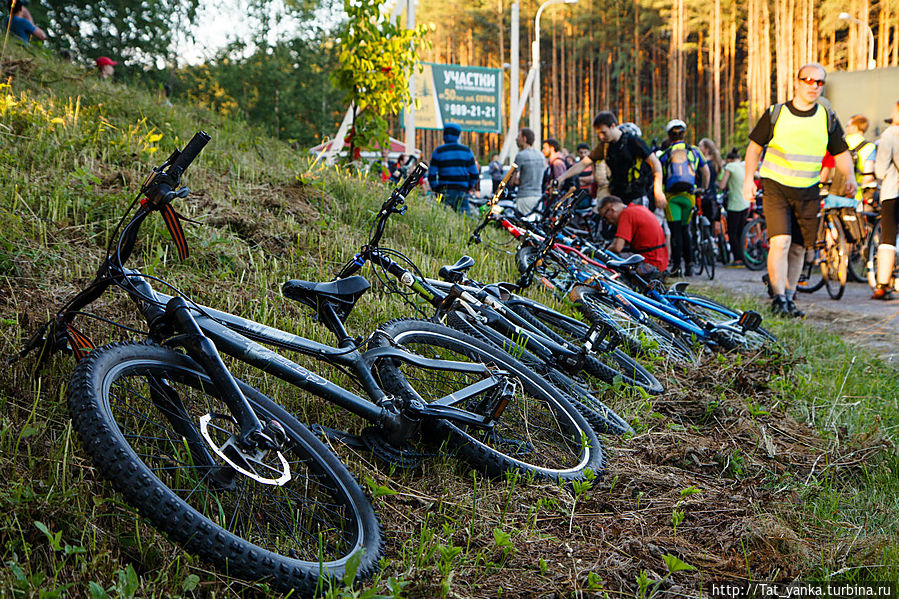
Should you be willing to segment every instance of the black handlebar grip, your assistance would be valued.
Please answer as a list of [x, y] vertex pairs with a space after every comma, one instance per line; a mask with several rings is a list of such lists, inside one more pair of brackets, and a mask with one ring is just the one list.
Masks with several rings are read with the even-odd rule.
[[428, 165], [425, 161], [420, 161], [414, 168], [402, 185], [399, 190], [399, 194], [405, 197], [409, 194], [421, 178], [427, 173]]
[[198, 131], [188, 143], [171, 165], [168, 170], [169, 175], [177, 181], [183, 173], [190, 165], [199, 154], [211, 138], [205, 131]]

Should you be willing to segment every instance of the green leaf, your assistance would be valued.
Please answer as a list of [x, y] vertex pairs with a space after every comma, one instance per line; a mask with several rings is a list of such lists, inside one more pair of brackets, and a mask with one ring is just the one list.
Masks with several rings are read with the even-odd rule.
[[187, 592], [194, 591], [199, 584], [200, 580], [199, 576], [193, 574], [189, 574], [185, 579], [182, 584], [182, 591]]
[[91, 599], [108, 599], [109, 595], [105, 589], [97, 583], [93, 581], [89, 581], [89, 591]]
[[686, 563], [673, 555], [667, 554], [663, 555], [663, 559], [670, 573], [674, 573], [680, 571], [685, 571], [696, 570], [695, 566]]

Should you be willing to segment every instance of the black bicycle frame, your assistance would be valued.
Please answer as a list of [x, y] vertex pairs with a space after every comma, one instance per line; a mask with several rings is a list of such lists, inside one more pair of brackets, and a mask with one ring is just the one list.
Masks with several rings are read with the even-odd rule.
[[[336, 348], [237, 316], [201, 305], [188, 307], [189, 314], [202, 336], [212, 341], [214, 349], [286, 382], [321, 397], [383, 428], [391, 439], [406, 439], [415, 431], [420, 418], [438, 418], [483, 428], [492, 427], [492, 417], [472, 413], [454, 406], [503, 383], [502, 372], [482, 364], [425, 358], [396, 347], [381, 347], [361, 352], [353, 348]], [[483, 380], [429, 403], [420, 400], [394, 404], [394, 398], [384, 392], [372, 374], [373, 367], [378, 359], [393, 359], [428, 369], [470, 373], [485, 376]], [[363, 388], [372, 400], [365, 399], [318, 375], [259, 343], [308, 355], [320, 360], [350, 368]], [[160, 306], [184, 300], [154, 290], [138, 271], [128, 270], [124, 272], [134, 291], [127, 290], [153, 327], [154, 318], [158, 323]], [[244, 425], [253, 428], [252, 409], [229, 405], [237, 416], [243, 433]], [[167, 345], [185, 345], [184, 334], [169, 338]]]
[[[601, 335], [596, 334], [598, 330], [596, 326], [590, 327], [582, 347], [573, 350], [548, 338], [519, 315], [491, 297], [489, 293], [477, 288], [420, 278], [374, 248], [367, 246], [354, 257], [353, 265], [341, 276], [347, 276], [359, 270], [366, 261], [381, 267], [403, 284], [407, 286], [435, 308], [439, 317], [458, 299], [488, 325], [488, 330], [494, 332], [493, 341], [501, 345], [512, 340], [544, 361], [577, 371], [582, 368], [585, 357], [603, 337], [611, 335], [611, 331], [600, 331]], [[600, 351], [611, 351], [620, 340], [614, 339], [611, 345], [606, 342]], [[434, 286], [450, 286], [446, 294]]]

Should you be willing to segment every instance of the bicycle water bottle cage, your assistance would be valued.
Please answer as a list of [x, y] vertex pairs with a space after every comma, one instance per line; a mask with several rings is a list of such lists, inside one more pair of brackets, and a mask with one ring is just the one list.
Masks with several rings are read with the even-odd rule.
[[466, 272], [476, 263], [472, 257], [465, 255], [458, 260], [454, 265], [445, 265], [440, 268], [438, 275], [441, 279], [451, 283], [459, 283], [464, 280]]
[[329, 282], [315, 282], [296, 279], [289, 280], [282, 285], [282, 293], [286, 297], [304, 304], [315, 310], [319, 317], [322, 318], [322, 308], [326, 305], [331, 305], [341, 322], [345, 321], [358, 299], [370, 288], [370, 284], [364, 277], [357, 275]]
[[639, 254], [634, 254], [623, 260], [609, 260], [606, 265], [613, 269], [627, 271], [632, 271], [640, 264], [644, 262], [645, 258]]

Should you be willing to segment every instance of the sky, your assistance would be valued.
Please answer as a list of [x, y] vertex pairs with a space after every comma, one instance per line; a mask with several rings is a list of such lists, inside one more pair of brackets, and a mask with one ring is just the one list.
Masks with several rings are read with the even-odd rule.
[[[249, 42], [254, 25], [243, 11], [246, 3], [238, 0], [202, 0], [193, 32], [196, 41], [182, 41], [182, 59], [191, 64], [199, 64], [214, 57], [217, 51], [232, 41], [242, 40]], [[268, 37], [268, 43], [273, 44], [283, 37], [296, 37], [297, 31], [301, 26], [300, 22], [284, 14], [285, 10], [283, 0], [274, 0], [270, 7], [270, 17], [275, 24]], [[317, 11], [316, 22], [325, 26], [338, 21], [342, 14], [342, 1], [333, 2], [333, 7]]]

